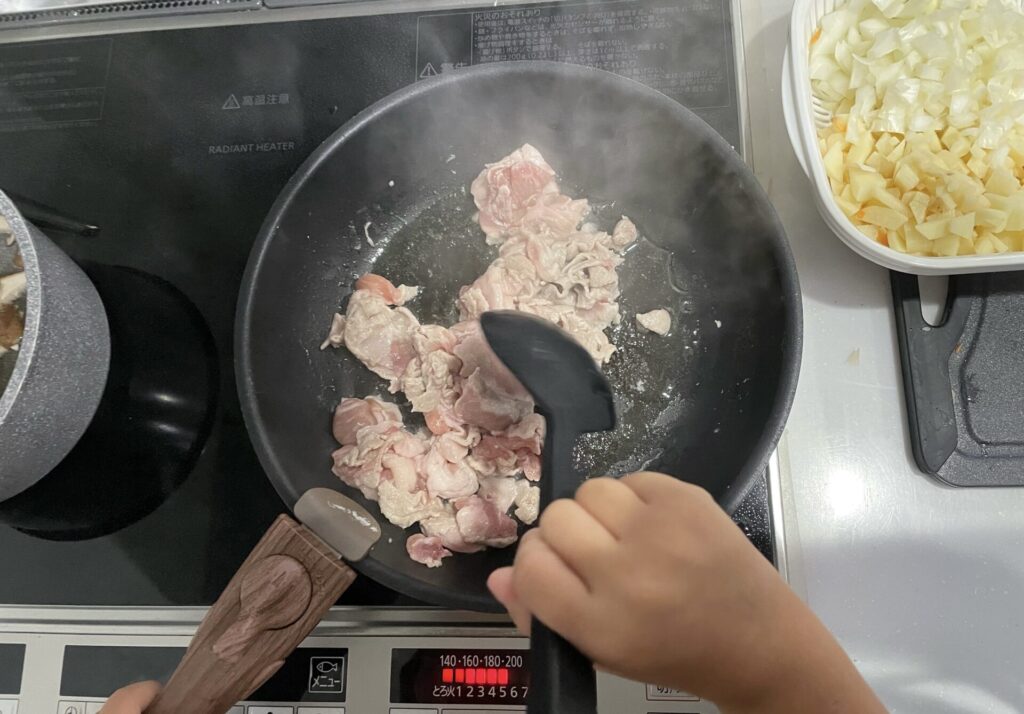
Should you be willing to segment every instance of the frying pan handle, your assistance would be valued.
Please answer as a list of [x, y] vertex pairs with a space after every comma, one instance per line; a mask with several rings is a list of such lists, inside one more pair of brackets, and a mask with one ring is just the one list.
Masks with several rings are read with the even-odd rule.
[[283, 514], [273, 524], [240, 567], [220, 597], [205, 617], [178, 667], [155, 701], [146, 710], [146, 714], [223, 714], [238, 701], [244, 699], [271, 677], [355, 578], [355, 572], [339, 560], [336, 553], [305, 527]]
[[531, 685], [528, 696], [528, 714], [597, 714], [595, 671], [591, 662], [569, 642], [534, 618], [531, 624]]
[[[531, 685], [528, 697], [528, 714], [597, 714], [595, 671], [590, 660], [565, 639], [534, 618], [531, 624]], [[546, 508], [552, 500], [572, 497], [582, 478], [576, 471], [573, 461], [573, 450], [577, 437], [576, 432], [562, 424], [555, 425], [553, 420], [548, 416], [544, 448], [542, 452], [541, 507]]]
[[42, 231], [51, 230], [87, 237], [94, 237], [100, 233], [99, 227], [68, 216], [46, 205], [8, 191], [7, 195], [15, 204], [24, 217]]

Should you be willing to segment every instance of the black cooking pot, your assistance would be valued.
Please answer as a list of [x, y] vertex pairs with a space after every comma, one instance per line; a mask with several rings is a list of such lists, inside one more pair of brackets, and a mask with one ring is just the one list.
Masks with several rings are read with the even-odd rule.
[[[179, 290], [164, 280], [132, 268], [85, 263], [84, 272], [98, 296], [94, 307], [105, 327], [109, 326], [109, 366], [104, 362], [105, 379], [99, 380], [94, 411], [85, 415], [84, 428], [56, 464], [22, 484], [22, 488], [0, 502], [0, 521], [39, 537], [58, 540], [83, 539], [108, 534], [129, 525], [158, 507], [188, 477], [211, 429], [217, 400], [218, 370], [213, 339], [199, 311]], [[60, 441], [52, 426], [39, 434], [42, 449]], [[74, 341], [65, 338], [62, 353], [79, 347]], [[59, 330], [64, 322], [51, 320], [46, 329]], [[77, 375], [71, 372], [62, 375], [72, 386]], [[59, 352], [49, 357], [61, 361], [65, 357]], [[73, 402], [62, 405], [66, 410], [75, 408]]]

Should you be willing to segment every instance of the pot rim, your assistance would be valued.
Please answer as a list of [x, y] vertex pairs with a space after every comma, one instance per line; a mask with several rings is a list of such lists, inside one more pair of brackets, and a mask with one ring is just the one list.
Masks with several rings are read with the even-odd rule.
[[5, 421], [23, 387], [36, 348], [42, 304], [42, 295], [38, 255], [28, 226], [20, 212], [8, 196], [0, 189], [0, 213], [7, 221], [23, 261], [26, 280], [25, 311], [25, 323], [24, 332], [19, 346], [14, 368], [6, 384], [0, 386], [0, 424]]

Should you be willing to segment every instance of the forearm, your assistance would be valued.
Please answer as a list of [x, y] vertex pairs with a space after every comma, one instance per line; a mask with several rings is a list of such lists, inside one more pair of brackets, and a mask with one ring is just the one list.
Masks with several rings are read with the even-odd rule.
[[722, 714], [792, 714], [796, 712], [813, 712], [817, 714], [886, 714], [887, 710], [871, 689], [838, 643], [814, 615], [801, 604], [803, 611], [800, 615], [789, 619], [785, 626], [789, 631], [786, 638], [790, 644], [781, 650], [773, 666], [767, 669], [767, 677], [758, 689], [756, 695], [745, 700], [721, 705]]

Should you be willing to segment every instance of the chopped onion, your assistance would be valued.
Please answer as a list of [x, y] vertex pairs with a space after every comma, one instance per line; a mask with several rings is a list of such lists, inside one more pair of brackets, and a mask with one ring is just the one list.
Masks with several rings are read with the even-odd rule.
[[822, 153], [838, 205], [864, 235], [898, 250], [928, 255], [994, 254], [1024, 248], [1024, 13], [1015, 0], [851, 0], [823, 17], [809, 51], [809, 68], [814, 95], [833, 115], [833, 123], [819, 132]]

